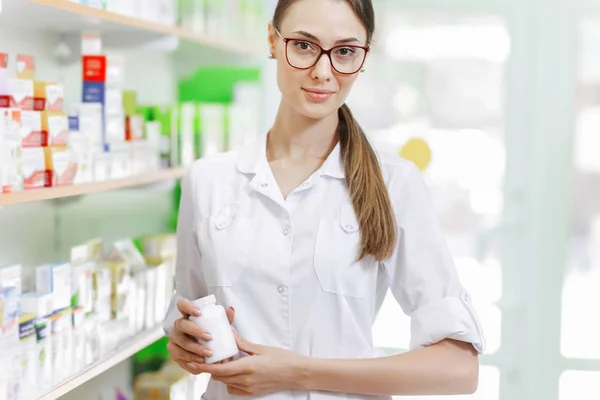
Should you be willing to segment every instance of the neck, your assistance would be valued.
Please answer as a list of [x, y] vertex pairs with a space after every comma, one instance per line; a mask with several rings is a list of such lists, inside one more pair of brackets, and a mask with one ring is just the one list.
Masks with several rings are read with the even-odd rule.
[[282, 101], [267, 141], [267, 153], [269, 160], [291, 159], [298, 160], [309, 158], [326, 158], [338, 141], [337, 128], [339, 119], [337, 111], [322, 119], [312, 119], [298, 113]]

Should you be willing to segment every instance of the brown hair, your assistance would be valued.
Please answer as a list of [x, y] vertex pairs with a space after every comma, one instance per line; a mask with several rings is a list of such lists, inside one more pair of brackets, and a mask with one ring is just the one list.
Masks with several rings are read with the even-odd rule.
[[[397, 237], [394, 213], [378, 160], [375, 152], [364, 132], [353, 116], [348, 106], [344, 104], [338, 111], [339, 120], [338, 131], [340, 137], [341, 153], [344, 165], [346, 183], [357, 218], [361, 232], [361, 246], [359, 260], [370, 254], [378, 261], [383, 261], [391, 256], [395, 247]], [[375, 28], [375, 16], [371, 0], [344, 0], [350, 5], [367, 30], [367, 43], [371, 42]], [[273, 19], [274, 26], [279, 29], [285, 13], [295, 0], [278, 0]]]

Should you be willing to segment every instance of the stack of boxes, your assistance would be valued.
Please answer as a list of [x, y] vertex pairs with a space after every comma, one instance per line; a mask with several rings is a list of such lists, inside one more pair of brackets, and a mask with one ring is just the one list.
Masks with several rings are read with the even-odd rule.
[[[97, 239], [72, 249], [69, 262], [43, 265], [36, 267], [33, 282], [23, 278], [23, 270], [19, 264], [0, 268], [0, 399], [17, 400], [35, 398], [114, 351], [127, 339], [147, 329], [154, 329], [162, 322], [172, 293], [175, 251], [175, 235], [167, 234], [140, 238], [137, 247], [131, 239], [125, 239], [114, 243], [108, 257], [103, 256], [103, 242]], [[137, 249], [144, 248], [144, 254]]]
[[72, 184], [78, 169], [69, 146], [67, 114], [62, 110], [63, 105], [64, 89], [61, 83], [35, 81], [35, 62], [32, 56], [18, 55], [16, 61], [16, 79], [7, 79], [6, 67], [8, 63], [8, 56], [0, 53], [0, 181], [2, 192], [7, 193], [21, 190]]

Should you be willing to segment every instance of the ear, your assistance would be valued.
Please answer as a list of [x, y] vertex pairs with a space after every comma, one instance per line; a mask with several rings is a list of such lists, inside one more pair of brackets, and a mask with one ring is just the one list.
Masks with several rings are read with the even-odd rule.
[[278, 35], [272, 22], [269, 22], [268, 27], [268, 33], [269, 51], [273, 58], [277, 58], [276, 49], [276, 42], [277, 44]]

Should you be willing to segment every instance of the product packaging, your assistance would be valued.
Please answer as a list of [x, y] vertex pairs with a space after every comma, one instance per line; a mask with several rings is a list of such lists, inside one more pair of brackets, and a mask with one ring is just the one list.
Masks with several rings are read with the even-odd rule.
[[216, 299], [213, 294], [191, 302], [201, 310], [201, 316], [197, 317], [193, 316], [189, 319], [204, 330], [210, 333], [213, 339], [208, 342], [198, 339], [199, 343], [211, 349], [213, 353], [212, 357], [205, 358], [205, 363], [210, 364], [216, 363], [237, 355], [239, 351], [229, 322], [224, 307], [216, 304]]
[[78, 169], [77, 173], [75, 177], [74, 184], [87, 183], [93, 181], [92, 146], [90, 136], [81, 131], [80, 132], [79, 117], [77, 116], [69, 116], [69, 141]]
[[35, 62], [33, 57], [29, 55], [18, 54], [16, 64], [16, 78], [9, 80], [10, 107], [15, 107], [24, 110], [33, 110], [34, 104], [34, 90], [35, 68]]
[[90, 262], [82, 262], [84, 263], [72, 265], [72, 290], [71, 307], [83, 310], [84, 315], [93, 311], [93, 281], [94, 263]]
[[74, 105], [71, 107], [69, 115], [70, 120], [69, 127], [77, 129], [78, 135], [82, 136], [81, 143], [89, 143], [92, 151], [96, 150], [100, 150], [104, 151], [103, 120], [103, 112], [101, 103], [84, 103]]
[[41, 116], [42, 120], [42, 130], [46, 139], [46, 143], [42, 144], [45, 146], [65, 146], [69, 144], [69, 122], [67, 113], [60, 111], [43, 111]]
[[21, 356], [20, 361], [20, 399], [32, 399], [36, 397], [37, 377], [36, 375], [38, 363], [36, 348], [37, 341], [36, 336], [35, 322], [36, 318], [35, 314], [20, 314], [19, 321], [19, 348]]
[[93, 275], [94, 283], [94, 312], [98, 317], [98, 321], [103, 321], [110, 320], [112, 315], [111, 310], [112, 302], [111, 293], [112, 295], [111, 284], [111, 271], [104, 268], [96, 268]]
[[8, 61], [9, 59], [8, 54], [0, 52], [0, 108], [6, 108], [10, 107], [9, 75], [7, 70], [8, 66]]
[[125, 262], [112, 262], [103, 264], [98, 267], [110, 270], [111, 282], [111, 307], [112, 317], [116, 319], [126, 318], [129, 317], [128, 313], [129, 299], [128, 295], [130, 280], [130, 265]]
[[15, 265], [0, 266], [0, 288], [11, 287], [15, 287], [19, 296], [22, 292], [22, 270], [21, 265], [17, 264]]
[[26, 293], [21, 296], [21, 314], [31, 314], [35, 315], [35, 330], [36, 334], [35, 355], [35, 375], [37, 383], [35, 387], [37, 396], [52, 386], [51, 351], [51, 341], [49, 336], [50, 332], [49, 318], [53, 311], [53, 297], [52, 293], [37, 293]]
[[74, 308], [72, 312], [72, 329], [73, 327], [72, 336], [73, 362], [73, 373], [84, 370], [87, 365], [86, 362], [85, 352], [86, 348], [86, 332], [84, 328], [85, 314], [84, 309], [80, 307], [78, 308]]
[[196, 160], [196, 149], [195, 140], [196, 134], [195, 130], [196, 126], [195, 122], [197, 117], [197, 108], [194, 103], [188, 102], [190, 103], [183, 103], [180, 108], [179, 146], [178, 144], [179, 152], [178, 163], [183, 166], [189, 166]]
[[45, 153], [44, 148], [39, 147], [37, 148], [22, 148], [22, 162], [23, 184], [25, 190], [47, 187], [50, 187], [52, 182], [51, 179], [52, 177], [51, 170], [47, 170]]
[[72, 352], [72, 310], [70, 307], [56, 312], [50, 317], [51, 335], [51, 356], [52, 384], [57, 385], [69, 376], [71, 372], [73, 355]]
[[38, 111], [24, 110], [21, 113], [21, 141], [23, 148], [32, 148], [46, 146], [48, 145], [48, 131], [43, 129], [42, 112]]
[[201, 143], [200, 147], [202, 152], [201, 156], [204, 157], [224, 152], [226, 148], [226, 117], [225, 108], [222, 104], [202, 103], [199, 107], [200, 133]]
[[64, 146], [54, 146], [45, 148], [44, 147], [46, 167], [46, 171], [50, 171], [50, 186], [58, 186], [71, 185], [74, 183], [78, 170], [78, 166], [76, 162], [76, 158], [71, 148]]
[[140, 115], [132, 115], [126, 117], [125, 126], [126, 126], [125, 131], [125, 140], [130, 141], [134, 141], [143, 139], [143, 135], [144, 125], [143, 117]]
[[21, 191], [23, 187], [22, 156], [21, 133], [21, 111], [13, 108], [8, 108], [4, 109], [0, 108], [0, 193], [9, 193]]
[[19, 331], [18, 321], [19, 309], [19, 293], [15, 287], [5, 287], [0, 289], [0, 343], [2, 344], [2, 348], [9, 348], [6, 346], [13, 346], [18, 343]]
[[48, 293], [52, 293], [53, 297], [53, 303], [54, 311], [58, 311], [70, 307], [71, 299], [71, 287], [72, 271], [70, 263], [54, 263], [36, 267], [36, 291]]
[[63, 107], [64, 97], [64, 84], [56, 82], [34, 81], [34, 110], [39, 111], [43, 111], [47, 110], [52, 111], [61, 111]]

